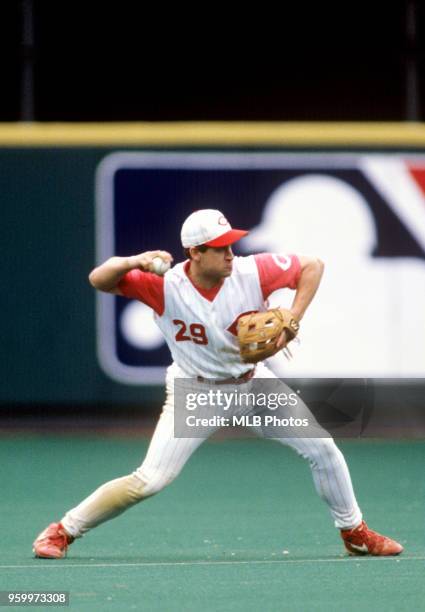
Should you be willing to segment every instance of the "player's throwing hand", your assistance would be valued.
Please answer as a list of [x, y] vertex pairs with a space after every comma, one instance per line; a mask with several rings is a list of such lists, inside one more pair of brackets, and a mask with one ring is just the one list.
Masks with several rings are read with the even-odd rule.
[[154, 251], [149, 251], [129, 257], [128, 261], [130, 269], [139, 269], [143, 271], [158, 272], [160, 269], [156, 261], [159, 258], [164, 264], [168, 264], [168, 268], [170, 266], [173, 260], [172, 256], [169, 252], [160, 250]]

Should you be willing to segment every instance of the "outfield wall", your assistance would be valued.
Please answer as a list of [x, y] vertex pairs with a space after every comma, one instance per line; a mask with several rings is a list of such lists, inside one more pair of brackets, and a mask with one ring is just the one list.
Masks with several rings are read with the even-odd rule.
[[[425, 143], [425, 125], [413, 124], [175, 124], [43, 125], [0, 125], [0, 192], [3, 216], [2, 235], [4, 293], [2, 315], [1, 404], [30, 403], [141, 403], [161, 399], [161, 370], [169, 358], [165, 347], [154, 348], [156, 362], [151, 362], [153, 353], [119, 331], [123, 304], [115, 305], [111, 319], [103, 319], [117, 337], [114, 359], [120, 361], [116, 376], [102, 357], [99, 338], [102, 308], [86, 278], [109, 239], [98, 237], [105, 220], [99, 224], [99, 197], [99, 179], [104, 159], [116, 159], [116, 153], [143, 154], [137, 170], [145, 174], [149, 167], [150, 195], [131, 218], [139, 181], [132, 182], [134, 169], [119, 167], [111, 193], [127, 206], [127, 217], [121, 219], [121, 204], [113, 201], [111, 211], [119, 232], [114, 234], [115, 245], [123, 256], [137, 245], [153, 248], [152, 238], [161, 235], [168, 238], [161, 247], [176, 251], [180, 220], [199, 202], [209, 205], [206, 193], [221, 201], [235, 226], [245, 219], [249, 228], [260, 227], [265, 201], [283, 181], [301, 172], [289, 159], [310, 158], [306, 173], [318, 175], [321, 159], [329, 160], [323, 170], [334, 179], [347, 181], [358, 190], [363, 188], [356, 177], [358, 158], [373, 154], [393, 155], [409, 164], [416, 188], [420, 191]], [[425, 259], [420, 214], [404, 216], [391, 205], [381, 215], [378, 198], [371, 197], [371, 210], [377, 225], [377, 242], [370, 256], [408, 265], [410, 271], [401, 273], [398, 293], [407, 294], [419, 307], [425, 300], [421, 274]], [[405, 370], [396, 370], [397, 364], [388, 366], [390, 372], [403, 371], [405, 376], [425, 377], [425, 363], [418, 349], [414, 367], [408, 364]], [[395, 334], [409, 338], [403, 351], [412, 353], [412, 343], [420, 346], [422, 331], [416, 323], [412, 328]], [[380, 369], [359, 370], [353, 370], [355, 376], [383, 376]], [[165, 175], [164, 156], [174, 160], [174, 175]], [[158, 199], [167, 203], [166, 213], [154, 218]], [[189, 157], [191, 171], [201, 173], [185, 183], [178, 177], [187, 175]], [[134, 232], [138, 219], [145, 220], [145, 228]], [[396, 308], [398, 322], [405, 306], [400, 302]], [[371, 187], [365, 186], [361, 196], [367, 198]], [[329, 376], [330, 369], [317, 375]], [[212, 173], [205, 183], [206, 171]]]

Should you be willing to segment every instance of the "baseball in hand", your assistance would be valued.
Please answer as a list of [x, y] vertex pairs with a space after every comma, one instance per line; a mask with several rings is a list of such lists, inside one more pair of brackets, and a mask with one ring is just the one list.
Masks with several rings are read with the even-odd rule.
[[152, 260], [152, 269], [154, 273], [161, 276], [165, 274], [169, 269], [170, 267], [170, 263], [166, 261], [164, 261], [161, 257], [157, 256]]

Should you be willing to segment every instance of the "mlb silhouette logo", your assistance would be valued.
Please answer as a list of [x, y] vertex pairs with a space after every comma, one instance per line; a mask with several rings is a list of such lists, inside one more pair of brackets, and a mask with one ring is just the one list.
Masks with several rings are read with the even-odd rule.
[[[125, 256], [155, 249], [170, 250], [176, 263], [184, 259], [180, 242], [180, 230], [185, 217], [198, 208], [220, 209], [233, 226], [250, 230], [250, 235], [234, 245], [235, 256], [265, 251], [273, 253], [282, 262], [288, 254], [315, 255], [325, 260], [325, 272], [320, 288], [301, 324], [300, 343], [294, 347], [295, 358], [289, 363], [278, 355], [267, 362], [279, 376], [300, 377], [419, 377], [425, 376], [425, 157], [390, 154], [178, 153], [130, 153], [112, 153], [101, 162], [96, 176], [97, 226], [97, 263], [113, 255]], [[154, 321], [150, 308], [139, 302], [98, 293], [98, 352], [100, 364], [107, 374], [117, 381], [133, 384], [163, 384], [166, 366], [171, 362], [170, 353]], [[290, 306], [294, 293], [283, 289], [270, 296], [270, 306]]]

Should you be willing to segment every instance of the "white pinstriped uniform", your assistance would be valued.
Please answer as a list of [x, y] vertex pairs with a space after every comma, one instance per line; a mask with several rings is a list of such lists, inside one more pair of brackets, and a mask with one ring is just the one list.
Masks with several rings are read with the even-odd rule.
[[[330, 437], [307, 438], [300, 437], [276, 438], [277, 441], [292, 448], [300, 455], [309, 461], [317, 493], [327, 502], [337, 528], [349, 528], [360, 523], [362, 516], [355, 498], [348, 468], [341, 452]], [[205, 430], [205, 438], [174, 438], [174, 378], [186, 376], [175, 363], [168, 369], [166, 381], [167, 400], [151, 441], [145, 460], [135, 473], [147, 484], [149, 494], [155, 493], [174, 480], [192, 454], [208, 436], [212, 435], [217, 428], [211, 427]], [[273, 373], [262, 364], [258, 364], [254, 378], [265, 378], [274, 377]], [[202, 383], [191, 381], [186, 389], [190, 392], [202, 390]], [[249, 387], [249, 380], [246, 384], [238, 386], [238, 391], [242, 393]], [[315, 420], [304, 404], [302, 413], [311, 415], [311, 421]], [[262, 431], [249, 428], [260, 435]], [[219, 387], [224, 390], [227, 385]], [[299, 402], [296, 408], [300, 408]]]
[[[174, 438], [174, 381], [176, 377], [188, 379], [185, 383], [188, 392], [200, 392], [205, 384], [197, 380], [198, 376], [213, 379], [223, 379], [240, 376], [250, 368], [240, 360], [236, 337], [228, 329], [242, 313], [255, 310], [265, 310], [264, 293], [256, 258], [250, 257], [234, 257], [232, 275], [226, 279], [214, 299], [206, 299], [192, 283], [185, 271], [184, 264], [178, 264], [165, 275], [163, 283], [163, 311], [155, 314], [156, 320], [164, 335], [170, 348], [174, 362], [168, 369], [166, 380], [166, 401], [143, 464], [133, 473], [141, 480], [145, 497], [158, 492], [177, 476], [189, 458], [205, 439], [218, 428], [205, 429], [205, 437], [183, 438]], [[278, 441], [293, 448], [298, 454], [309, 461], [316, 490], [328, 505], [337, 528], [351, 528], [361, 522], [362, 516], [355, 498], [349, 472], [344, 457], [328, 434], [319, 428], [318, 437], [304, 438], [296, 434], [290, 438], [280, 438]], [[90, 521], [83, 518], [89, 514], [96, 492], [67, 514], [63, 521], [69, 532], [78, 535], [91, 528]], [[263, 364], [258, 364], [253, 378], [275, 378], [274, 374]], [[284, 265], [270, 255], [281, 269], [282, 274], [299, 260], [287, 256], [283, 259]], [[300, 399], [296, 407], [314, 423], [314, 417]], [[239, 393], [249, 388], [251, 381], [238, 385]], [[143, 279], [143, 273], [138, 272], [131, 282], [138, 283], [137, 278]], [[133, 291], [126, 291], [128, 297], [136, 297]], [[266, 260], [267, 266], [273, 265], [270, 260]], [[175, 340], [179, 332], [182, 340]]]
[[[231, 377], [238, 377], [250, 368], [241, 361], [235, 335], [227, 330], [242, 312], [257, 310], [265, 310], [257, 267], [253, 256], [234, 258], [232, 275], [226, 281], [213, 301], [208, 300], [199, 293], [186, 274], [183, 263], [177, 265], [166, 274], [164, 283], [165, 309], [162, 316], [155, 314], [156, 321], [164, 335], [172, 354], [173, 360], [180, 368], [186, 377], [200, 376], [212, 379], [225, 379]], [[186, 334], [190, 334], [190, 324], [201, 325], [206, 329], [207, 344], [200, 344], [193, 341], [176, 341], [176, 333], [180, 328], [172, 321], [179, 320], [186, 323]]]

